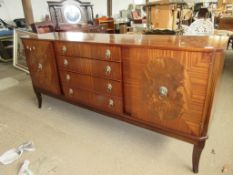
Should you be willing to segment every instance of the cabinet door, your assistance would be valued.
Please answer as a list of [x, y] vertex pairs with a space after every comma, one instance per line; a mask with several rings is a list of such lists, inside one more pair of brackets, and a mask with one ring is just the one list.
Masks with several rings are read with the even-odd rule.
[[208, 102], [208, 93], [211, 68], [213, 58], [211, 53], [165, 50], [130, 48], [123, 50], [123, 81], [124, 83], [125, 111], [134, 117], [156, 127], [164, 128], [183, 133], [196, 136], [200, 136], [202, 131], [206, 115], [206, 106]]
[[60, 88], [58, 79], [58, 75], [57, 68], [55, 60], [55, 56], [52, 42], [47, 41], [43, 41], [33, 40], [24, 39], [23, 42], [25, 49], [26, 53], [26, 57], [27, 63], [30, 73], [33, 85], [38, 88], [42, 89], [48, 92], [55, 94], [60, 94]]

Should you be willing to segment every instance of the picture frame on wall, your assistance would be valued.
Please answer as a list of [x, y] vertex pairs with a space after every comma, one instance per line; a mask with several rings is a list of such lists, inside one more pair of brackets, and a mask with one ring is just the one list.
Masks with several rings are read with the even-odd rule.
[[14, 37], [13, 44], [14, 42], [13, 57], [13, 66], [21, 70], [27, 72], [25, 73], [29, 73], [28, 68], [26, 61], [26, 58], [23, 44], [21, 38], [23, 36], [29, 36], [36, 35], [35, 33], [20, 29], [14, 29]]

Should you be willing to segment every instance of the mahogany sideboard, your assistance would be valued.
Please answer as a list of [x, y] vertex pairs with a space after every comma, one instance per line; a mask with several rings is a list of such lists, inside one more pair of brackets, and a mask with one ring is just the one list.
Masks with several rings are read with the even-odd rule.
[[23, 37], [23, 42], [25, 49], [28, 65], [33, 86], [38, 102], [40, 109], [42, 102], [42, 94], [49, 95], [60, 99], [130, 123], [188, 142], [194, 145], [192, 157], [193, 172], [197, 174], [199, 164], [200, 156], [205, 144], [216, 89], [223, 66], [224, 62], [224, 53], [227, 43], [227, 37], [219, 36], [166, 36], [134, 35], [101, 34], [66, 32], [68, 33], [56, 33], [42, 34], [35, 36], [27, 36]]

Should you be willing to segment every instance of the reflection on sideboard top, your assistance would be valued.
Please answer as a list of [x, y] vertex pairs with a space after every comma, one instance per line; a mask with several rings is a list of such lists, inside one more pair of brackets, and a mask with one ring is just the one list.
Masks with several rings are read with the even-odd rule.
[[179, 50], [205, 51], [209, 51], [214, 49], [217, 50], [221, 50], [226, 49], [228, 38], [227, 36], [219, 36], [215, 35], [207, 36], [181, 36], [159, 35], [152, 35], [130, 34], [107, 34], [93, 33], [71, 32], [62, 32], [58, 33], [54, 33], [40, 34], [34, 36], [27, 36], [32, 38], [37, 38], [43, 40], [48, 40], [71, 41], [76, 42], [99, 43], [104, 44], [123, 45], [136, 46], [138, 45], [146, 47], [151, 47], [172, 49]]

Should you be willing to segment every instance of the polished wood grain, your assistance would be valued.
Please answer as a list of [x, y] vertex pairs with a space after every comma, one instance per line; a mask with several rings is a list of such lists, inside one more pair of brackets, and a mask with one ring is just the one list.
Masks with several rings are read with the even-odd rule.
[[227, 17], [221, 17], [219, 18], [219, 22], [218, 29], [221, 30], [228, 30], [233, 31], [233, 17], [231, 16]]
[[107, 79], [99, 78], [88, 75], [84, 75], [71, 72], [67, 71], [60, 71], [60, 75], [63, 87], [64, 86], [68, 86], [70, 87], [82, 89], [90, 91], [104, 94], [113, 96], [122, 97], [122, 83], [118, 81], [115, 81]]
[[[41, 60], [49, 60], [50, 72], [46, 72], [48, 77], [51, 73], [57, 80], [52, 86], [58, 86], [62, 91], [57, 94], [52, 91], [49, 84], [37, 83], [47, 81], [45, 76], [38, 76], [34, 69], [30, 69], [33, 84], [40, 108], [42, 103], [41, 93], [53, 96], [71, 103], [80, 105], [92, 110], [105, 113], [108, 115], [151, 130], [194, 144], [192, 160], [193, 160], [193, 172], [197, 173], [200, 157], [205, 144], [205, 141], [208, 137], [207, 133], [219, 78], [221, 73], [224, 62], [224, 50], [227, 44], [227, 37], [212, 36], [208, 37], [164, 36], [121, 35], [70, 33], [54, 33], [47, 35], [40, 35], [28, 39], [26, 36], [23, 40], [31, 44], [46, 45], [42, 42], [49, 43], [44, 51], [38, 50], [40, 56], [45, 58]], [[30, 62], [30, 54], [27, 54], [27, 63], [33, 67], [38, 67], [38, 62], [42, 58], [35, 56], [36, 61]], [[108, 91], [109, 83], [113, 86], [111, 92]]]
[[134, 46], [148, 48], [154, 48], [178, 50], [195, 51], [210, 52], [217, 51], [221, 51], [226, 48], [228, 37], [226, 36], [173, 36], [151, 35], [146, 35], [134, 34], [130, 35], [122, 34], [107, 34], [91, 33], [67, 32], [63, 33], [61, 32], [59, 33], [55, 33], [41, 34], [33, 36], [25, 36], [22, 38], [33, 38], [42, 40], [63, 41], [67, 41], [77, 43], [102, 44], [107, 44], [110, 46], [114, 45], [115, 46], [125, 46], [123, 47], [130, 46], [128, 47]]
[[74, 45], [74, 44], [67, 42], [57, 42], [56, 44], [55, 42], [56, 52], [60, 55], [69, 56], [73, 56], [87, 58], [91, 58], [109, 61], [113, 61], [120, 62], [121, 60], [121, 51], [120, 47], [105, 45], [91, 44], [81, 43], [83, 44], [78, 43]]
[[150, 59], [146, 65], [146, 66], [141, 68], [143, 72], [141, 78], [143, 82], [140, 83], [143, 89], [143, 102], [148, 101], [147, 106], [148, 105], [147, 109], [153, 114], [151, 115], [157, 116], [161, 120], [172, 120], [177, 118], [181, 116], [184, 112], [184, 108], [185, 104], [186, 94], [184, 78], [185, 77], [184, 72], [184, 66], [171, 58], [165, 57], [161, 57], [156, 59]]
[[208, 133], [208, 127], [214, 112], [214, 110], [212, 110], [215, 106], [215, 102], [217, 101], [218, 95], [218, 91], [220, 83], [221, 73], [223, 69], [224, 63], [224, 59], [225, 55], [224, 52], [218, 52], [213, 55], [214, 59], [213, 60], [213, 64], [210, 77], [209, 78], [209, 85], [207, 93], [207, 97], [208, 97], [205, 103], [204, 112], [204, 116], [202, 120], [202, 134], [200, 135], [207, 135]]
[[40, 88], [47, 90], [52, 93], [55, 94], [59, 95], [61, 93], [61, 89], [59, 83], [58, 75], [57, 70], [57, 66], [55, 60], [55, 55], [53, 51], [53, 46], [52, 42], [46, 41], [25, 40], [23, 40], [24, 45], [25, 47], [27, 63], [30, 73], [33, 85]]
[[[205, 117], [203, 114], [203, 109], [207, 96], [208, 81], [210, 74], [210, 70], [213, 58], [211, 54], [204, 55], [202, 52], [181, 52], [177, 51], [131, 48], [129, 49], [124, 49], [123, 54], [124, 85], [125, 97], [125, 110], [133, 116], [150, 122], [159, 125], [197, 136], [201, 136], [202, 131], [201, 130], [202, 121]], [[167, 87], [168, 91], [168, 95], [163, 97], [160, 93], [160, 87]]]
[[97, 107], [99, 109], [109, 111], [115, 113], [121, 114], [122, 112], [122, 99], [117, 97], [109, 96], [103, 96], [102, 94], [98, 94], [96, 93], [92, 96], [92, 100], [93, 106]]
[[91, 75], [96, 77], [100, 77], [109, 79], [116, 80], [120, 81], [122, 79], [121, 72], [121, 64], [116, 62], [103, 61], [91, 59], [81, 58], [75, 57], [71, 57], [59, 56], [57, 61], [60, 69], [78, 73], [82, 74]]
[[91, 107], [94, 107], [98, 109], [115, 113], [121, 114], [122, 112], [122, 99], [117, 97], [109, 96], [98, 93], [93, 93], [93, 92], [81, 89], [69, 87], [70, 86], [63, 86], [64, 90], [65, 97], [72, 101], [82, 103]]
[[68, 86], [63, 86], [64, 95], [69, 99], [73, 101], [76, 101], [87, 105], [90, 104], [91, 98], [92, 98], [92, 94], [91, 92], [80, 89], [78, 89]]

